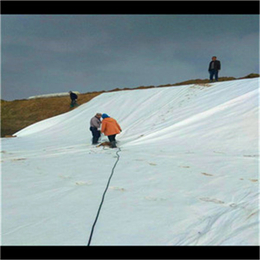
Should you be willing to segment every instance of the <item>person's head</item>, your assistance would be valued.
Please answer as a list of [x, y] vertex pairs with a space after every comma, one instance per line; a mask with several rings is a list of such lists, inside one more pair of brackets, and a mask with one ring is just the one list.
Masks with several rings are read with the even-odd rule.
[[97, 113], [95, 116], [100, 119], [102, 115], [101, 113]]
[[213, 56], [212, 59], [214, 61], [218, 58], [215, 56]]
[[104, 113], [103, 112], [102, 117], [103, 119], [108, 118], [110, 117], [106, 114]]

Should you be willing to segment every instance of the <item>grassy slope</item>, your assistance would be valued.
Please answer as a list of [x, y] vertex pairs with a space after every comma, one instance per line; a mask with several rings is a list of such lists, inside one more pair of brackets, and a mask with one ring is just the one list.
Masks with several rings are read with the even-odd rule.
[[[20, 130], [32, 124], [37, 122], [60, 114], [65, 113], [71, 110], [70, 105], [70, 100], [69, 96], [64, 97], [59, 97], [41, 98], [26, 100], [21, 100], [7, 101], [1, 100], [1, 138], [7, 135], [11, 135]], [[97, 92], [82, 94], [79, 95], [78, 103], [81, 104], [85, 103], [89, 101], [93, 98], [105, 91], [101, 92]], [[191, 80], [174, 84], [163, 85], [157, 87], [175, 86], [187, 84], [204, 84], [209, 82], [209, 80], [203, 80], [198, 79], [194, 80]], [[221, 81], [233, 80], [236, 78], [230, 77], [223, 77], [218, 80]], [[250, 74], [244, 78], [259, 77], [259, 74]], [[142, 86], [135, 89], [141, 89], [152, 88], [156, 86]], [[107, 92], [125, 90], [127, 89], [115, 89]]]
[[[36, 122], [67, 112], [71, 110], [70, 105], [70, 100], [69, 96], [65, 97], [61, 97], [41, 98], [26, 100], [22, 100], [6, 101], [1, 100], [1, 138], [7, 135], [11, 135], [20, 130]], [[94, 92], [96, 93], [81, 94], [77, 103], [82, 104], [87, 102], [101, 93], [102, 92]]]

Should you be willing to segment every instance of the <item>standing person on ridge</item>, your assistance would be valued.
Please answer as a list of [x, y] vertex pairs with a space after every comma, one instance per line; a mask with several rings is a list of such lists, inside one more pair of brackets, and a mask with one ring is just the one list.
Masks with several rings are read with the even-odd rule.
[[91, 117], [90, 124], [90, 130], [92, 133], [93, 138], [92, 139], [92, 144], [94, 145], [98, 143], [98, 139], [99, 139], [101, 135], [100, 131], [101, 123], [101, 118], [102, 114], [101, 113], [97, 113], [92, 119]]
[[215, 81], [218, 81], [218, 73], [221, 68], [221, 64], [219, 60], [218, 61], [216, 56], [213, 56], [212, 59], [212, 61], [210, 62], [208, 70], [210, 75], [210, 82], [214, 81], [213, 80], [213, 76], [215, 76]]
[[101, 133], [105, 133], [104, 134], [109, 137], [108, 138], [111, 144], [111, 148], [116, 148], [116, 138], [115, 140], [116, 135], [120, 133], [122, 130], [120, 126], [115, 119], [112, 118], [106, 114], [102, 114], [102, 118], [103, 118], [102, 122]]

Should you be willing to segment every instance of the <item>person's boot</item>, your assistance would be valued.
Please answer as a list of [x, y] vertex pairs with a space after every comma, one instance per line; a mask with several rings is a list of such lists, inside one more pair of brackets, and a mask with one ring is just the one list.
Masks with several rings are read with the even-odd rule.
[[117, 148], [116, 143], [116, 141], [112, 141], [111, 144], [111, 148]]

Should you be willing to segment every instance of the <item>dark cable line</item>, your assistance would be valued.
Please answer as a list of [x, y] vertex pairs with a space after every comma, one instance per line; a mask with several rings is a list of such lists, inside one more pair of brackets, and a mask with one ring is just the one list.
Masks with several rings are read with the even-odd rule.
[[103, 193], [102, 199], [98, 209], [96, 217], [94, 223], [93, 223], [90, 235], [89, 240], [87, 245], [90, 246], [90, 245], [92, 238], [94, 230], [96, 224], [102, 207], [106, 193], [107, 191], [112, 177], [117, 164], [120, 158], [119, 154], [119, 150], [120, 152], [121, 150], [119, 147], [116, 153], [117, 157], [117, 159], [112, 169], [112, 171], [108, 180], [107, 185]]

